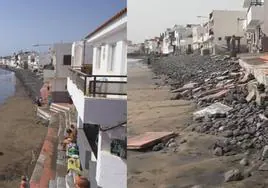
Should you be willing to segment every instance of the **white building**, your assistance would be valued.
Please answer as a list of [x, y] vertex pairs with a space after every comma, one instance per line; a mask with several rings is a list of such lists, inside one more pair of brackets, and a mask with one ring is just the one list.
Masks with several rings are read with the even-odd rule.
[[[88, 174], [88, 178], [93, 188], [98, 186], [104, 188], [127, 188], [127, 166], [125, 157], [117, 156], [111, 152], [113, 140], [118, 138], [123, 144], [126, 136], [126, 127], [120, 124], [126, 124], [127, 118], [126, 78], [127, 72], [127, 10], [124, 9], [87, 36], [85, 39], [85, 47], [75, 51], [73, 46], [73, 60], [72, 64], [78, 66], [70, 69], [70, 74], [67, 80], [67, 89], [77, 112], [78, 139], [77, 140], [79, 148], [80, 158], [83, 170]], [[83, 73], [83, 70], [79, 67], [80, 65], [85, 66], [85, 62], [92, 63], [92, 73]], [[85, 54], [93, 54], [92, 58]]]
[[51, 70], [45, 69], [44, 72], [44, 81], [46, 82], [48, 81], [51, 86], [52, 100], [52, 101], [57, 103], [64, 102], [68, 102], [69, 100], [69, 95], [67, 91], [67, 78], [69, 75], [69, 69], [71, 66], [71, 57], [72, 43], [58, 43], [53, 45], [51, 52], [53, 70], [49, 69]]
[[246, 40], [244, 37], [244, 33], [243, 28], [241, 23], [240, 25], [239, 19], [243, 19], [247, 13], [244, 11], [222, 10], [213, 10], [209, 15], [209, 20], [207, 26], [208, 31], [204, 34], [204, 41], [203, 43], [204, 47], [210, 49], [211, 53], [215, 54], [216, 53], [220, 53], [222, 49], [224, 51], [228, 49], [226, 39], [229, 38], [234, 35], [237, 37], [241, 37], [242, 38], [240, 43], [241, 45], [245, 45], [246, 44]]
[[198, 26], [194, 26], [192, 29], [192, 37], [193, 35], [192, 40], [193, 40], [192, 43], [193, 50], [196, 50], [200, 48], [204, 40], [205, 27], [202, 25], [196, 25]]
[[264, 0], [257, 1], [249, 0], [244, 0], [243, 8], [247, 8], [247, 12], [246, 17], [243, 23], [243, 27], [245, 32], [246, 32], [246, 36], [248, 40], [248, 46], [249, 52], [256, 53], [264, 50], [264, 51], [268, 51], [268, 45], [265, 50], [263, 45], [263, 44], [266, 40], [266, 44], [268, 42], [267, 37], [266, 37], [268, 33], [267, 30], [265, 33], [265, 11]]
[[38, 67], [41, 68], [42, 68], [46, 65], [50, 64], [51, 62], [51, 56], [49, 52], [40, 52], [36, 58], [37, 59]]

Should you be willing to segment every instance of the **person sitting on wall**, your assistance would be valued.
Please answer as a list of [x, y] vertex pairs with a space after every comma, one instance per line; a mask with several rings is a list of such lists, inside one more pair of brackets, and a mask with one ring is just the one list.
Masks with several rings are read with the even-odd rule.
[[72, 124], [71, 124], [70, 128], [75, 136], [77, 137], [77, 131], [76, 127]]
[[76, 137], [75, 132], [68, 128], [66, 131], [67, 135], [62, 143], [63, 149], [66, 150], [66, 146], [71, 143], [75, 143], [76, 141]]

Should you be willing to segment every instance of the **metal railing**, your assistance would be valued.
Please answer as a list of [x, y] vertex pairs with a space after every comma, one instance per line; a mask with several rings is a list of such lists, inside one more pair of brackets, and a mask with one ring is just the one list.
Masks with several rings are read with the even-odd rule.
[[113, 95], [126, 96], [127, 94], [126, 88], [127, 86], [126, 75], [91, 75], [81, 72], [81, 71], [79, 67], [73, 67], [69, 68], [70, 72], [70, 78], [76, 85], [81, 91], [83, 91], [84, 95], [88, 96], [97, 97], [95, 96], [101, 97], [105, 97], [108, 95]]

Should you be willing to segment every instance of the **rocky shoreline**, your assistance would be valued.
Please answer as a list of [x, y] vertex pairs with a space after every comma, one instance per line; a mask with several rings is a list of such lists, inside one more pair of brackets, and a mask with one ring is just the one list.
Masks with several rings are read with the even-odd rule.
[[[191, 131], [218, 136], [218, 141], [211, 146], [212, 153], [216, 156], [229, 156], [244, 153], [245, 157], [239, 162], [243, 166], [249, 166], [249, 159], [255, 163], [263, 163], [256, 169], [262, 170], [266, 169], [268, 171], [267, 165], [265, 161], [268, 156], [268, 108], [265, 101], [266, 97], [265, 87], [261, 84], [258, 84], [252, 75], [246, 74], [240, 66], [237, 59], [233, 59], [227, 56], [208, 56], [187, 55], [183, 56], [176, 56], [154, 59], [151, 64], [152, 71], [155, 73], [155, 84], [159, 86], [169, 85], [173, 94], [171, 100], [179, 100], [181, 99], [194, 101], [198, 109], [196, 113], [202, 113], [206, 112], [206, 114], [198, 117], [193, 114], [194, 120], [186, 127]], [[231, 172], [226, 172], [225, 181], [232, 181], [239, 180], [243, 177], [248, 177], [251, 172], [244, 172], [243, 176], [239, 170], [235, 169]], [[256, 88], [253, 95], [251, 87]], [[225, 111], [222, 107], [229, 110]]]

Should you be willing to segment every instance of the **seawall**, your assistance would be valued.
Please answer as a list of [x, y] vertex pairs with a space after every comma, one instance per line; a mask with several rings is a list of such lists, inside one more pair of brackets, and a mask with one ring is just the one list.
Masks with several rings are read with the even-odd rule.
[[43, 79], [40, 79], [35, 73], [30, 70], [26, 69], [19, 69], [12, 67], [4, 65], [1, 65], [0, 68], [14, 72], [16, 77], [21, 81], [25, 88], [28, 93], [29, 97], [34, 100], [35, 100], [35, 97], [40, 95], [40, 89], [42, 88], [43, 84]]

